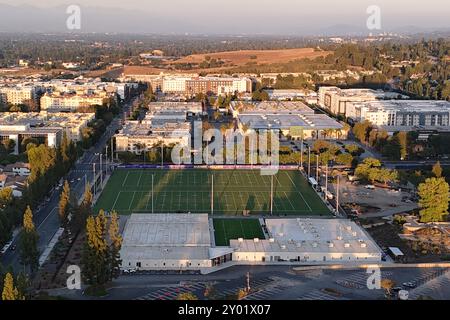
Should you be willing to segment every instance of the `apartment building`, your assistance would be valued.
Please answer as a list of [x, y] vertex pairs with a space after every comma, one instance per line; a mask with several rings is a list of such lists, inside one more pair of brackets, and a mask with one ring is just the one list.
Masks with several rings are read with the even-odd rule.
[[122, 152], [126, 151], [140, 154], [143, 150], [152, 148], [159, 143], [166, 145], [174, 144], [183, 145], [189, 145], [191, 136], [191, 123], [189, 120], [193, 117], [199, 117], [202, 113], [202, 104], [197, 102], [185, 103], [161, 102], [163, 103], [149, 103], [149, 111], [142, 121], [127, 121], [124, 127], [115, 137], [117, 151]]
[[95, 94], [88, 95], [88, 94], [79, 95], [75, 93], [70, 93], [55, 92], [51, 93], [47, 93], [42, 96], [40, 100], [41, 110], [48, 111], [76, 111], [80, 109], [86, 108], [97, 105], [102, 105], [107, 102], [111, 95], [109, 95], [105, 92], [99, 92]]
[[450, 131], [450, 102], [444, 101], [418, 100], [390, 100], [386, 101], [372, 101], [368, 102], [354, 103], [348, 111], [347, 116], [357, 121], [361, 121], [368, 120], [374, 125], [381, 127], [390, 132], [398, 131], [425, 130]]
[[382, 100], [397, 99], [408, 99], [408, 97], [394, 92], [385, 92], [380, 90], [364, 89], [341, 89], [337, 87], [319, 87], [318, 99], [319, 105], [323, 108], [329, 110], [332, 114], [346, 116], [348, 113], [347, 109], [354, 103]]
[[189, 95], [201, 94], [223, 95], [236, 93], [248, 93], [252, 92], [252, 83], [251, 79], [245, 78], [232, 78], [210, 77], [205, 77], [203, 78], [191, 79], [186, 82], [186, 94]]
[[69, 139], [76, 142], [82, 140], [82, 131], [95, 117], [95, 113], [49, 113], [45, 112], [35, 113], [26, 113], [6, 112], [0, 114], [0, 140], [15, 140], [15, 148], [14, 153], [17, 154], [24, 151], [23, 141], [28, 138], [32, 138], [51, 147], [58, 147], [65, 132]]
[[36, 101], [37, 95], [41, 89], [37, 86], [33, 86], [10, 86], [0, 87], [0, 102], [4, 104], [8, 104], [16, 105], [29, 103], [31, 101]]

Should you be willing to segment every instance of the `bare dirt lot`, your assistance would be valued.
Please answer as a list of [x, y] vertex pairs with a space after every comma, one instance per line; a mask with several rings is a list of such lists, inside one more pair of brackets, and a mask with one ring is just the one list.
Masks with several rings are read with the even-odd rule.
[[411, 196], [407, 193], [398, 191], [393, 191], [389, 189], [378, 188], [371, 190], [366, 189], [364, 185], [359, 184], [355, 185], [345, 180], [341, 188], [342, 203], [355, 204], [357, 209], [362, 217], [366, 217], [387, 216], [412, 210], [416, 208], [417, 204], [403, 202], [402, 199]]
[[297, 49], [267, 50], [247, 50], [223, 52], [191, 55], [177, 60], [173, 63], [200, 63], [204, 61], [207, 56], [213, 58], [217, 59], [236, 66], [241, 66], [249, 63], [266, 64], [286, 62], [305, 58], [312, 59], [330, 54], [332, 52], [322, 51], [316, 51], [312, 48], [301, 48]]

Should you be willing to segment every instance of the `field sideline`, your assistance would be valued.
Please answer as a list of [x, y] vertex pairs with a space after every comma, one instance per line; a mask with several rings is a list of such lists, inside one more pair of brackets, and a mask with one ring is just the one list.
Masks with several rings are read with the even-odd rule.
[[[211, 213], [211, 176], [214, 175], [214, 215], [242, 215], [243, 210], [250, 210], [251, 215], [270, 215], [270, 190], [271, 178], [267, 176], [261, 176], [259, 170], [225, 170], [221, 171], [195, 170], [127, 170], [119, 169], [114, 172], [99, 199], [94, 210], [103, 209], [107, 211], [116, 210], [119, 214], [144, 213], [152, 213], [152, 206], [155, 213]], [[308, 184], [305, 178], [298, 171], [281, 171], [274, 177], [274, 196], [273, 215], [327, 216], [331, 214], [326, 206]], [[154, 178], [154, 193], [152, 202], [152, 174]]]

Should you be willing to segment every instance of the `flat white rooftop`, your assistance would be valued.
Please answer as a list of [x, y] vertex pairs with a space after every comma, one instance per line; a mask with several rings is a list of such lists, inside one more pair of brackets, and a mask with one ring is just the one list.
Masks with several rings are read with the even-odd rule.
[[209, 259], [209, 251], [211, 244], [208, 215], [203, 214], [132, 214], [128, 220], [125, 227], [121, 252], [122, 259], [125, 261], [134, 260], [170, 260]]
[[209, 227], [208, 214], [133, 214], [127, 222], [124, 237], [123, 246], [159, 246], [163, 245], [168, 246], [188, 247], [201, 246], [211, 246]]
[[269, 252], [273, 253], [280, 252], [319, 253], [362, 254], [372, 254], [376, 255], [380, 254], [380, 250], [371, 238], [357, 225], [353, 221], [338, 219], [298, 219], [266, 219], [266, 225], [271, 239], [255, 241], [256, 240], [231, 240], [230, 245], [242, 252]]

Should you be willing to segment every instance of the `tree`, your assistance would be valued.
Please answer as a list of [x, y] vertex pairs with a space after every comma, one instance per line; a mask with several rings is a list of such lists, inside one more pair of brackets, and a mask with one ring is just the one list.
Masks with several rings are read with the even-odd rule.
[[371, 169], [381, 167], [381, 163], [378, 159], [372, 158], [368, 158], [364, 159], [362, 163], [358, 165], [356, 169], [355, 170], [355, 174], [359, 177], [363, 179], [368, 179]]
[[108, 248], [106, 238], [106, 218], [103, 211], [101, 211], [97, 217], [89, 216], [86, 222], [86, 236], [85, 243], [82, 255], [83, 277], [86, 283], [94, 287], [101, 287], [110, 279], [110, 275], [108, 271]]
[[110, 248], [111, 270], [110, 274], [111, 274], [110, 280], [117, 278], [120, 274], [120, 266], [122, 262], [120, 258], [120, 252], [123, 240], [122, 236], [120, 234], [118, 218], [117, 212], [113, 211], [111, 214], [111, 218], [109, 228], [109, 238], [111, 243]]
[[442, 173], [443, 171], [440, 163], [439, 161], [433, 166], [432, 171], [432, 172], [436, 178], [440, 178], [442, 177]]
[[70, 212], [71, 208], [70, 199], [71, 201], [71, 192], [69, 184], [67, 180], [66, 180], [64, 184], [63, 190], [60, 197], [59, 206], [59, 215], [61, 226], [64, 227], [67, 225]]
[[341, 153], [336, 157], [336, 161], [338, 164], [350, 166], [351, 165], [353, 161], [353, 157], [351, 154], [347, 153]]
[[395, 285], [395, 282], [393, 280], [389, 279], [382, 279], [380, 284], [383, 289], [385, 290], [387, 295], [390, 296], [391, 292], [391, 291]]
[[78, 232], [83, 229], [86, 225], [86, 221], [88, 217], [92, 214], [92, 210], [93, 196], [91, 190], [90, 184], [88, 183], [85, 188], [85, 191], [83, 196], [83, 200], [80, 206], [75, 211], [75, 213], [72, 226], [74, 232]]
[[20, 241], [20, 257], [21, 263], [25, 266], [29, 266], [32, 272], [36, 270], [38, 266], [39, 253], [37, 245], [38, 245], [39, 236], [36, 230], [35, 226], [33, 222], [33, 215], [30, 207], [27, 205], [23, 218], [23, 228], [21, 232]]
[[366, 143], [369, 131], [371, 128], [371, 124], [369, 121], [365, 120], [365, 121], [357, 123], [355, 125], [353, 128], [353, 133], [358, 140], [363, 143]]
[[7, 273], [5, 277], [4, 282], [2, 294], [2, 300], [6, 301], [19, 300], [24, 300], [24, 298], [19, 294], [19, 290], [14, 285], [14, 281], [13, 277], [11, 273]]
[[194, 293], [187, 292], [185, 293], [181, 293], [177, 296], [177, 300], [184, 301], [191, 301], [198, 300], [198, 297], [193, 294]]
[[420, 213], [419, 211], [421, 222], [425, 223], [432, 222], [440, 222], [445, 221], [446, 216], [448, 215], [449, 193], [449, 186], [444, 178], [433, 178], [426, 179], [425, 183], [420, 184], [418, 188]]

